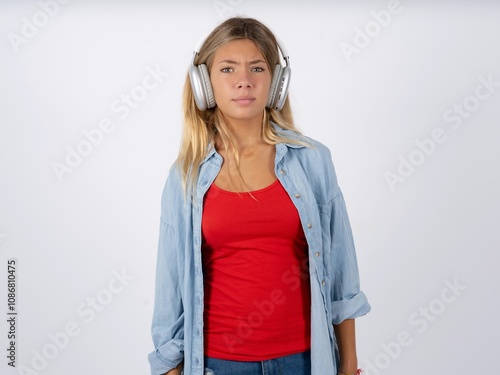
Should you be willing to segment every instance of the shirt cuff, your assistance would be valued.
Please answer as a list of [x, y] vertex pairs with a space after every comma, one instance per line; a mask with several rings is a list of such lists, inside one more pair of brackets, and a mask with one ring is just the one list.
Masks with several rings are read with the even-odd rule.
[[351, 319], [367, 314], [371, 310], [371, 306], [370, 306], [364, 293], [361, 290], [359, 293], [348, 299], [345, 299], [332, 302], [332, 323], [336, 325], [347, 319]]
[[[171, 370], [175, 368], [183, 359], [183, 346], [181, 340], [172, 340], [166, 345], [160, 347], [148, 355], [148, 359], [150, 364], [151, 371], [151, 375], [162, 375]], [[173, 344], [175, 348], [171, 348], [172, 344]], [[175, 349], [175, 351], [171, 349]]]

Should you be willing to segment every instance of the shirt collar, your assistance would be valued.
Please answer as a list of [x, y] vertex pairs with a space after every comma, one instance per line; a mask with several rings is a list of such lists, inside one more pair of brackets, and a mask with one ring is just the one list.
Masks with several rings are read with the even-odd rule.
[[[308, 143], [307, 142], [304, 136], [291, 130], [284, 129], [282, 128], [277, 124], [271, 121], [271, 125], [276, 132], [281, 136], [282, 136], [291, 140], [295, 140], [304, 142]], [[284, 145], [291, 148], [301, 148], [305, 147], [304, 145], [291, 143], [289, 142], [283, 142]]]
[[211, 143], [207, 146], [207, 153], [205, 157], [200, 164], [202, 164], [206, 162], [208, 160], [213, 156], [215, 155], [219, 155], [220, 158], [220, 156], [215, 149], [214, 145], [215, 144]]

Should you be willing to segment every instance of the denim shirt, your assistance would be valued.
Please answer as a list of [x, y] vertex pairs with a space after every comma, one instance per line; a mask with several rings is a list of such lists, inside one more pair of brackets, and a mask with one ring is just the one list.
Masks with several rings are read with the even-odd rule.
[[[312, 139], [272, 125], [284, 137], [305, 141], [310, 147], [286, 143], [276, 144], [275, 173], [297, 209], [308, 244], [311, 300], [311, 357], [312, 375], [337, 375], [339, 358], [333, 326], [347, 319], [358, 317], [370, 312], [370, 306], [365, 295], [360, 289], [356, 254], [350, 225], [343, 196], [338, 184], [330, 152], [326, 146]], [[184, 199], [180, 170], [174, 165], [170, 170], [162, 196], [160, 231], [157, 260], [155, 299], [152, 327], [152, 336], [155, 349], [148, 357], [153, 375], [163, 374], [175, 367], [184, 360], [184, 375], [202, 375], [204, 371], [203, 325], [204, 301], [204, 288], [201, 247], [202, 239], [201, 226], [204, 195], [216, 177], [222, 165], [222, 158], [212, 147], [200, 166], [194, 199]]]

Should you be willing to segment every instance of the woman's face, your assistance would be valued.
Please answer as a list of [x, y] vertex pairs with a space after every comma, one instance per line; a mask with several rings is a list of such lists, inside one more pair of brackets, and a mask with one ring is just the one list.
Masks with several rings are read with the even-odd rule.
[[263, 114], [268, 98], [272, 75], [268, 68], [263, 55], [253, 42], [247, 39], [241, 39], [226, 43], [217, 49], [210, 72], [210, 76], [216, 103], [220, 110], [229, 120], [246, 121], [256, 121], [261, 122]]

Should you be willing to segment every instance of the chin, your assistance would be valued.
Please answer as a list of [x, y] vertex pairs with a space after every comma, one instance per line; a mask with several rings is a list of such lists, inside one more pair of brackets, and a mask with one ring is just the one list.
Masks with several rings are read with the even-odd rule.
[[228, 110], [224, 108], [218, 108], [226, 118], [239, 121], [251, 121], [263, 117], [265, 108], [259, 109], [248, 107], [236, 108], [232, 108]]
[[257, 120], [261, 121], [263, 117], [263, 111], [260, 112], [256, 112], [252, 111], [252, 113], [242, 113], [245, 111], [242, 111], [238, 113], [237, 112], [227, 113], [225, 115], [227, 118], [239, 121], [253, 121]]

